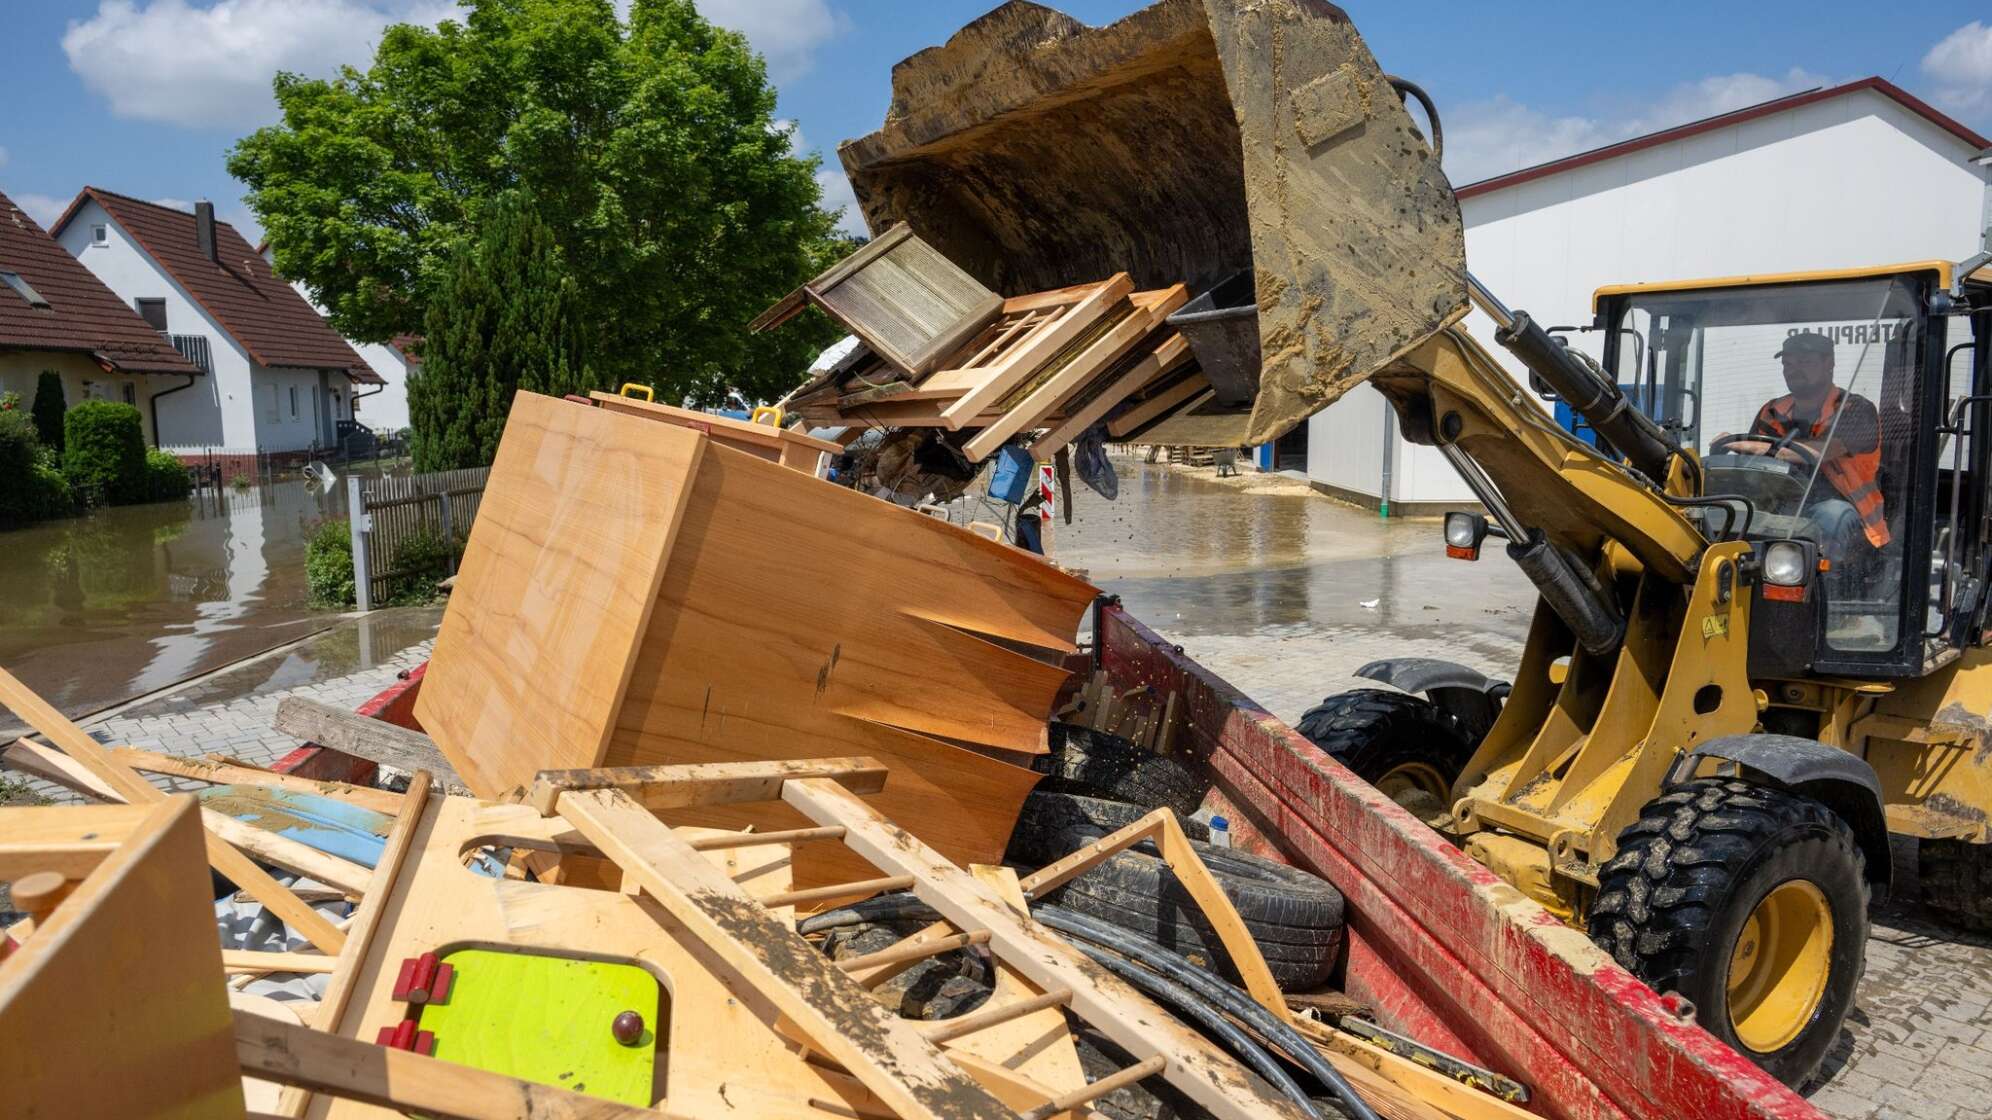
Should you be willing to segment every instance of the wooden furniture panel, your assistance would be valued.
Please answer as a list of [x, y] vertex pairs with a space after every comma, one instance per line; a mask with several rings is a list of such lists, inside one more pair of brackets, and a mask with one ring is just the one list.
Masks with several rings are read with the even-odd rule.
[[1186, 338], [1179, 334], [1171, 334], [1153, 350], [1106, 379], [1090, 396], [1068, 399], [1066, 415], [1056, 426], [1032, 442], [1030, 449], [1034, 458], [1042, 462], [1075, 439], [1120, 403], [1152, 382], [1171, 375], [1193, 358]]
[[837, 445], [802, 432], [674, 407], [636, 398], [596, 391], [589, 394], [590, 399], [607, 409], [703, 432], [715, 443], [812, 474], [818, 474], [822, 454], [835, 454], [843, 450]]
[[[0, 1076], [9, 1117], [243, 1117], [245, 1106], [213, 914], [200, 813], [194, 797], [182, 795], [131, 808], [68, 808], [37, 811], [47, 823], [66, 816], [88, 832], [93, 817], [130, 832], [0, 965]], [[0, 811], [0, 828], [11, 832], [14, 810]]]
[[1022, 339], [980, 368], [941, 371], [927, 380], [951, 385], [954, 378], [963, 382], [964, 394], [941, 413], [951, 428], [958, 430], [983, 411], [994, 411], [997, 403], [1094, 328], [1129, 313], [1133, 284], [1127, 274], [1121, 273], [1101, 283], [1065, 289], [1051, 295], [1055, 301], [1046, 305], [1029, 296], [1013, 310], [1006, 302], [1005, 313], [1025, 317], [1048, 311]]
[[1125, 412], [1109, 421], [1108, 430], [1111, 436], [1120, 437], [1136, 430], [1198, 396], [1211, 392], [1211, 387], [1201, 372], [1196, 372], [1170, 385], [1166, 386], [1137, 402]]
[[516, 396], [414, 713], [474, 792], [495, 797], [526, 783], [538, 769], [594, 765], [601, 756], [651, 611], [687, 494], [710, 442], [699, 433], [523, 391]]
[[806, 301], [817, 303], [860, 338], [877, 355], [910, 375], [924, 374], [990, 322], [1002, 310], [1003, 300], [915, 236], [903, 222], [885, 232], [763, 313], [749, 327], [757, 332], [780, 324], [800, 311]]

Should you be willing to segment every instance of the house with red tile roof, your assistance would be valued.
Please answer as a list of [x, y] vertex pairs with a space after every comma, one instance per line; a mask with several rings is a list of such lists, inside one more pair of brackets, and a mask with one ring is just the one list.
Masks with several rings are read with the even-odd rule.
[[229, 223], [215, 220], [211, 203], [201, 202], [190, 212], [86, 186], [50, 230], [55, 240], [122, 300], [144, 308], [171, 335], [189, 349], [203, 349], [210, 373], [203, 386], [160, 403], [161, 446], [188, 459], [217, 459], [228, 474], [268, 453], [298, 459], [335, 445], [337, 421], [351, 419], [354, 387], [375, 379], [365, 362]]
[[[403, 333], [384, 343], [369, 343], [347, 338], [347, 342], [358, 353], [375, 376], [372, 380], [362, 378], [351, 399], [354, 418], [382, 437], [409, 427], [407, 388], [408, 376], [420, 366], [420, 358], [416, 352], [417, 336]], [[301, 281], [291, 280], [292, 287], [324, 317], [324, 310]], [[266, 239], [256, 250], [274, 268], [274, 252]]]
[[157, 439], [153, 418], [158, 399], [192, 390], [204, 373], [133, 307], [120, 299], [4, 195], [0, 193], [0, 392], [19, 392], [23, 409], [31, 406], [42, 373], [49, 370], [61, 375], [66, 403], [73, 405], [89, 398], [134, 403], [146, 417], [147, 440]]

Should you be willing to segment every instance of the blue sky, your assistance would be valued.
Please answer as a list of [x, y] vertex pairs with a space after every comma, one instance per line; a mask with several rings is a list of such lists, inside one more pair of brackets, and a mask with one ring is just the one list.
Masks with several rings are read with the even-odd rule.
[[[1422, 3], [1355, 0], [1345, 5], [1386, 69], [1422, 83], [1438, 100], [1447, 128], [1448, 170], [1457, 184], [1809, 87], [1873, 75], [1887, 77], [1985, 133], [1992, 133], [1992, 17], [1971, 18], [1971, 5], [1916, 5], [1888, 11], [1842, 2], [1658, 5]], [[276, 116], [268, 79], [280, 68], [322, 75], [343, 62], [364, 66], [383, 26], [395, 20], [433, 21], [450, 13], [451, 0], [8, 0], [8, 35], [0, 44], [0, 73], [8, 74], [12, 110], [0, 119], [0, 189], [45, 222], [84, 184], [182, 204], [205, 196], [254, 239], [254, 224], [223, 164], [234, 139]], [[797, 122], [804, 144], [825, 154], [825, 195], [833, 204], [849, 198], [834, 158], [835, 143], [876, 129], [888, 104], [890, 66], [994, 6], [994, 0], [697, 0], [710, 19], [741, 30], [769, 60], [785, 116]], [[1051, 4], [1093, 24], [1111, 21], [1143, 6], [1145, 0], [1052, 0]]]

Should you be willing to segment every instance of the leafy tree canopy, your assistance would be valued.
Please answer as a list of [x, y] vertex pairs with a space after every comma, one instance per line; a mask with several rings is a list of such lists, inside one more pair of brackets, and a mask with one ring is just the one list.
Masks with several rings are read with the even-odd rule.
[[729, 385], [757, 398], [784, 392], [833, 331], [821, 317], [757, 338], [742, 329], [755, 314], [842, 252], [814, 178], [816, 160], [794, 156], [762, 63], [738, 34], [712, 27], [688, 0], [635, 0], [624, 23], [607, 0], [464, 0], [463, 18], [431, 28], [399, 24], [385, 32], [371, 66], [322, 81], [281, 73], [274, 84], [284, 120], [238, 141], [228, 163], [269, 235], [279, 272], [305, 282], [348, 336], [373, 342], [421, 330], [459, 243], [472, 237], [501, 193], [520, 190], [535, 201], [578, 285], [591, 327], [591, 366], [604, 381], [653, 383], [662, 398], [717, 402]]

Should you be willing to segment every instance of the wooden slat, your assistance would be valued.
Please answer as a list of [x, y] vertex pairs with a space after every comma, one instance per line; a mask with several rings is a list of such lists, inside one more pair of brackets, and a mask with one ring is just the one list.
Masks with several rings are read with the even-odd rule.
[[1100, 284], [1062, 314], [1033, 331], [1027, 340], [1011, 349], [975, 385], [943, 412], [944, 420], [957, 430], [1022, 384], [1093, 325], [1123, 310], [1133, 289], [1132, 280], [1123, 272]]
[[398, 811], [402, 795], [393, 791], [300, 777], [238, 763], [183, 757], [130, 747], [116, 747], [110, 751], [113, 758], [139, 771], [221, 784], [254, 784], [331, 798], [390, 815]]
[[266, 863], [337, 889], [354, 898], [363, 890], [370, 874], [369, 869], [301, 842], [205, 807], [202, 818], [209, 833]]
[[84, 879], [152, 814], [149, 806], [106, 805], [83, 808], [72, 806], [35, 806], [8, 808], [0, 812], [0, 881], [9, 880], [40, 870], [56, 871], [71, 879]]
[[461, 785], [454, 767], [429, 736], [384, 721], [299, 696], [287, 696], [280, 702], [272, 725], [284, 734], [407, 772], [427, 770], [445, 785]]
[[1222, 1120], [1296, 1119], [1299, 1115], [1289, 1102], [1258, 1090], [1235, 1076], [1232, 1060], [1130, 987], [1085, 960], [1070, 944], [1007, 907], [994, 891], [837, 786], [810, 778], [786, 784], [783, 799], [819, 824], [847, 827], [847, 843], [881, 870], [915, 876], [914, 894], [959, 928], [990, 930], [992, 948], [999, 958], [1047, 990], [1070, 988], [1074, 1011], [1138, 1060], [1161, 1056], [1170, 1059], [1169, 1082]]
[[272, 952], [223, 949], [222, 962], [224, 969], [235, 972], [324, 974], [335, 972], [340, 958], [326, 955], [283, 952]]
[[1135, 431], [1152, 420], [1159, 418], [1177, 406], [1202, 393], [1209, 392], [1211, 387], [1202, 373], [1198, 372], [1184, 378], [1180, 381], [1135, 404], [1125, 413], [1109, 421], [1108, 430], [1110, 436], [1119, 437]]
[[235, 1053], [241, 1072], [289, 1086], [410, 1113], [478, 1120], [659, 1120], [671, 1114], [595, 1097], [404, 1051], [378, 1046], [243, 1011], [232, 1013]]
[[642, 890], [700, 939], [722, 962], [795, 1024], [813, 1048], [842, 1065], [903, 1120], [982, 1117], [1013, 1120], [1012, 1113], [953, 1065], [912, 1027], [870, 996], [783, 921], [762, 906], [637, 803], [617, 790], [563, 793], [558, 804], [559, 814], [593, 839]]
[[1145, 309], [1139, 308], [1028, 393], [1022, 401], [1008, 408], [1000, 421], [985, 428], [966, 444], [964, 450], [971, 462], [980, 462], [1013, 436], [1040, 426], [1065, 398], [1087, 384], [1160, 325], [1167, 315], [1187, 301], [1187, 288], [1179, 283]]
[[[129, 804], [149, 804], [164, 800], [167, 795], [112, 757], [106, 749], [5, 670], [0, 670], [0, 702], [55, 744], [74, 762], [83, 767], [110, 793]], [[336, 953], [344, 944], [344, 935], [236, 848], [203, 829], [210, 865], [239, 887], [253, 894], [267, 908], [322, 951]]]
[[617, 789], [653, 811], [712, 805], [778, 800], [783, 782], [796, 777], [820, 777], [830, 779], [861, 795], [883, 790], [888, 770], [871, 758], [855, 757], [649, 766], [608, 767], [541, 771], [535, 778], [528, 800], [543, 815], [553, 816], [560, 793], [582, 790]]
[[1188, 342], [1181, 334], [1175, 334], [1166, 339], [1151, 352], [1133, 364], [1078, 408], [1068, 410], [1064, 420], [1029, 445], [1034, 458], [1046, 460], [1097, 422], [1122, 401], [1157, 379], [1171, 374], [1192, 358]]

